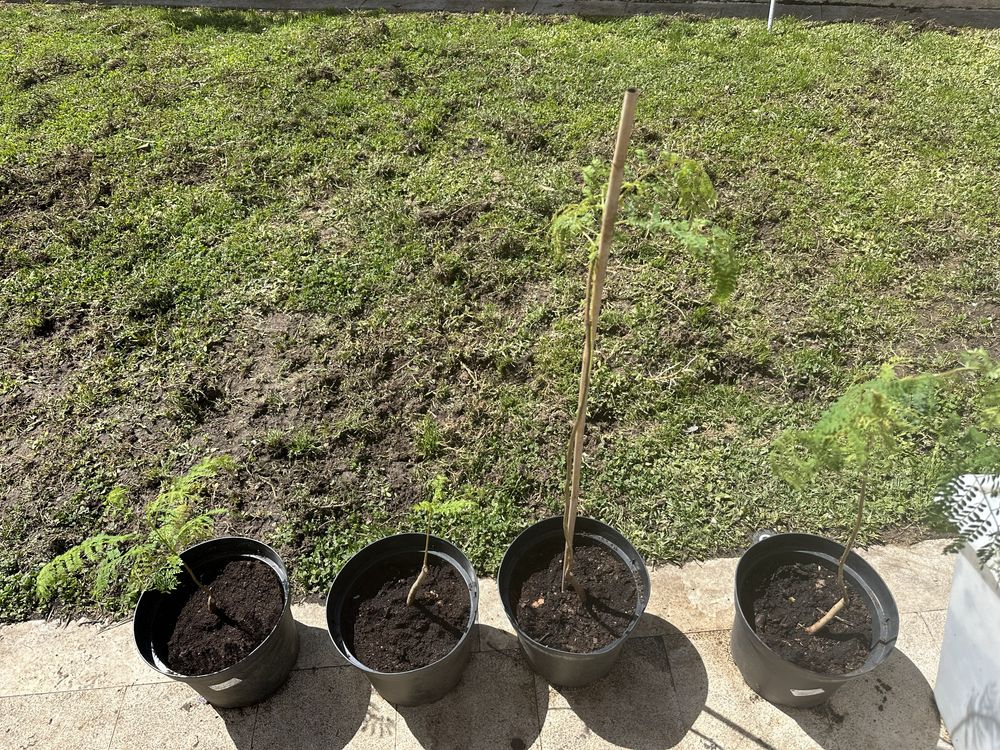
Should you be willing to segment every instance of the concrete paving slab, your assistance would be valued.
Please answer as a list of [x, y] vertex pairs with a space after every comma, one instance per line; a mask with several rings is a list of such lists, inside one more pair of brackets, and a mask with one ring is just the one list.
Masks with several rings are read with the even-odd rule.
[[[683, 632], [696, 632], [718, 630], [731, 627], [733, 619], [733, 579], [739, 558], [722, 558], [703, 562], [695, 562], [682, 566], [665, 566], [657, 568], [650, 572], [651, 592], [647, 612], [667, 622]], [[636, 631], [637, 635], [655, 634], [656, 630], [650, 631], [651, 622], [641, 622]]]
[[607, 677], [590, 686], [570, 689], [550, 686], [542, 677], [534, 675], [539, 710], [547, 710], [541, 736], [543, 747], [590, 748], [620, 747], [639, 748], [657, 748], [674, 747], [682, 738], [687, 729], [678, 722], [679, 713], [669, 658], [663, 636], [633, 637], [626, 644], [619, 660]]
[[946, 610], [919, 613], [927, 629], [927, 638], [922, 644], [915, 645], [908, 652], [914, 662], [920, 669], [932, 687], [936, 686], [936, 681], [947, 616]]
[[300, 640], [298, 658], [294, 669], [308, 669], [321, 667], [346, 666], [347, 662], [334, 647], [327, 628], [324, 604], [314, 601], [309, 601], [293, 605], [292, 613], [296, 623]]
[[259, 705], [253, 739], [253, 747], [262, 749], [305, 750], [333, 748], [378, 748], [393, 747], [395, 740], [397, 717], [391, 706], [374, 691], [362, 673], [352, 666], [311, 669], [293, 672], [288, 681], [273, 697]]
[[[459, 0], [283, 0], [101, 0], [105, 5], [182, 7], [191, 6], [219, 9], [236, 8], [278, 11], [301, 10], [317, 10], [339, 12], [382, 9], [391, 12], [447, 12], [466, 13], [486, 11], [614, 17], [625, 17], [640, 14], [692, 14], [710, 16], [766, 18], [767, 4], [732, 0], [691, 0], [640, 2], [621, 0], [486, 0], [480, 2], [463, 2]], [[891, 7], [892, 0], [873, 0], [869, 5], [832, 3], [819, 1], [779, 5], [777, 19], [787, 16], [824, 21], [841, 21], [884, 20], [918, 22], [935, 21], [941, 24], [987, 28], [1000, 28], [1000, 14], [996, 10], [997, 0], [911, 0], [908, 7]]]
[[753, 709], [761, 726], [762, 735], [774, 748], [820, 748], [824, 750], [846, 750], [853, 748], [880, 750], [935, 747], [939, 733], [939, 721], [930, 684], [921, 669], [936, 648], [931, 642], [931, 634], [918, 614], [902, 614], [896, 651], [873, 672], [843, 686], [826, 705], [810, 709], [797, 709], [773, 706], [752, 695]]
[[53, 693], [38, 695], [0, 698], [0, 746], [6, 750], [70, 750], [107, 750], [126, 688], [112, 688]]
[[947, 609], [950, 584], [954, 566], [954, 553], [943, 553], [949, 540], [929, 540], [908, 546], [882, 546], [858, 551], [884, 579], [895, 599], [900, 612], [921, 612]]
[[188, 686], [181, 683], [172, 682], [167, 684], [138, 685], [127, 688], [121, 711], [121, 716], [111, 741], [110, 750], [133, 750], [137, 748], [196, 748], [200, 750], [246, 750], [251, 744], [256, 713], [256, 707], [240, 709], [215, 709]]
[[[769, 4], [761, 2], [743, 2], [739, 0], [725, 0], [718, 2], [695, 0], [688, 2], [682, 0], [675, 2], [668, 0], [653, 0], [646, 2], [629, 0], [625, 5], [626, 12], [630, 15], [696, 14], [701, 16], [714, 17], [720, 16], [725, 17], [766, 19]], [[808, 6], [797, 5], [790, 8], [786, 6], [779, 6], [783, 15], [810, 16]], [[812, 16], [819, 16], [818, 6], [813, 6]]]
[[67, 624], [34, 620], [0, 628], [0, 696], [128, 685], [137, 682], [161, 682], [167, 679], [142, 663], [137, 654], [132, 637], [131, 620], [106, 628], [77, 621]]
[[900, 617], [900, 627], [895, 649], [905, 655], [916, 667], [926, 680], [929, 685], [933, 687], [932, 677], [936, 676], [936, 666], [937, 655], [940, 651], [941, 639], [934, 642], [932, 634], [921, 614], [917, 613], [902, 613]]
[[[564, 709], [556, 709], [548, 712], [542, 732], [542, 747], [548, 750], [609, 750], [622, 747], [607, 740], [594, 731], [576, 714], [572, 710]], [[670, 747], [665, 744], [658, 747]], [[639, 745], [629, 747], [645, 747]]]
[[397, 750], [432, 748], [436, 750], [466, 750], [470, 748], [538, 748], [539, 718], [534, 697], [534, 676], [519, 651], [473, 653], [460, 683], [442, 699], [430, 705], [414, 707], [395, 707], [401, 719], [397, 723]]
[[534, 8], [535, 0], [365, 0], [364, 9], [380, 9], [392, 12], [460, 12], [464, 13], [487, 12], [507, 12], [530, 13]]
[[[933, 748], [938, 738], [939, 724], [930, 686], [921, 669], [911, 658], [911, 654], [928, 669], [928, 661], [939, 646], [934, 644], [931, 633], [918, 615], [902, 615], [898, 648], [890, 658], [873, 673], [844, 686], [827, 705], [813, 709], [795, 709], [772, 706], [747, 688], [729, 653], [729, 631], [675, 636], [667, 639], [674, 674], [694, 675], [683, 680], [696, 685], [699, 668], [710, 675], [704, 706], [680, 748], [718, 747], [789, 748], [822, 748], [828, 750], [855, 748]], [[682, 692], [677, 688], [682, 716], [691, 714], [698, 701], [696, 692]], [[703, 664], [699, 667], [692, 646]]]
[[941, 738], [932, 695], [951, 579], [952, 558], [940, 554], [945, 542], [924, 542], [914, 546], [862, 551], [891, 585], [902, 614], [896, 653], [875, 672], [843, 688], [826, 707], [809, 710], [780, 709], [761, 700], [744, 683], [728, 652], [734, 558], [680, 567], [666, 566], [653, 572], [653, 597], [642, 623], [608, 679], [581, 690], [553, 689], [530, 671], [500, 604], [495, 581], [483, 578], [475, 651], [458, 689], [431, 706], [395, 709], [374, 692], [362, 674], [343, 663], [328, 638], [322, 602], [313, 599], [294, 605], [302, 645], [296, 671], [277, 694], [254, 709], [217, 712], [183, 684], [167, 681], [144, 665], [133, 650], [129, 623], [104, 631], [95, 625], [36, 622], [0, 627], [0, 697], [0, 749], [41, 748], [291, 748], [396, 747], [628, 748], [743, 749], [949, 748]]
[[349, 11], [362, 9], [365, 5], [364, 0], [101, 0], [104, 5], [140, 6], [199, 7], [217, 9], [252, 9], [285, 12], [290, 10], [335, 11]]
[[797, 745], [772, 745], [766, 738], [773, 733], [770, 723], [783, 721], [781, 712], [768, 704], [747, 687], [731, 658], [729, 650], [729, 630], [668, 636], [665, 640], [676, 692], [679, 720], [687, 732], [677, 747], [687, 750], [705, 750], [711, 748], [739, 749], [746, 748], [790, 750]]
[[478, 621], [480, 625], [478, 637], [478, 650], [485, 651], [491, 651], [519, 649], [519, 644], [502, 606], [496, 581], [492, 579], [479, 579], [480, 595]]
[[540, 0], [536, 4], [533, 12], [537, 14], [550, 15], [576, 15], [586, 17], [613, 17], [622, 16], [628, 13], [627, 3], [614, 0]]
[[843, 686], [826, 705], [815, 709], [783, 709], [796, 725], [781, 724], [769, 736], [770, 741], [778, 748], [790, 747], [789, 739], [800, 739], [803, 732], [825, 750], [853, 750], [860, 747], [869, 750], [898, 750], [902, 748], [934, 748], [938, 740], [940, 725], [931, 687], [924, 676], [903, 650], [897, 648], [875, 672], [863, 676]]

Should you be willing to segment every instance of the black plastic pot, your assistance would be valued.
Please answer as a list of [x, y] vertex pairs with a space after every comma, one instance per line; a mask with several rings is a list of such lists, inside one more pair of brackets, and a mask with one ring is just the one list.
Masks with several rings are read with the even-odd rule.
[[[183, 552], [181, 557], [197, 574], [200, 570], [240, 558], [257, 560], [268, 565], [278, 577], [284, 594], [284, 608], [272, 631], [260, 645], [236, 664], [217, 672], [204, 675], [184, 675], [171, 670], [163, 660], [161, 652], [177, 611], [176, 598], [156, 591], [144, 592], [137, 603], [133, 626], [135, 643], [142, 658], [151, 668], [172, 679], [188, 684], [214, 706], [229, 708], [250, 705], [270, 695], [283, 684], [295, 663], [298, 652], [298, 634], [290, 609], [290, 585], [286, 569], [279, 555], [269, 546], [253, 539], [238, 537], [222, 537], [198, 544]], [[186, 583], [186, 574], [181, 574], [182, 583]]]
[[419, 668], [402, 672], [381, 672], [370, 668], [357, 659], [348, 647], [342, 629], [343, 613], [360, 581], [371, 574], [378, 575], [379, 569], [388, 564], [410, 561], [421, 562], [426, 538], [424, 534], [404, 533], [383, 538], [363, 548], [348, 561], [335, 578], [327, 599], [326, 612], [328, 630], [336, 648], [351, 664], [362, 671], [377, 691], [391, 704], [409, 706], [425, 704], [440, 699], [458, 683], [472, 648], [472, 633], [477, 618], [479, 593], [477, 577], [473, 566], [459, 549], [447, 541], [431, 536], [429, 550], [430, 555], [451, 564], [467, 583], [470, 600], [470, 615], [462, 636], [454, 648], [441, 659]]
[[824, 703], [843, 685], [876, 668], [892, 651], [898, 634], [899, 616], [894, 600], [886, 584], [871, 566], [852, 551], [845, 564], [845, 579], [869, 609], [872, 620], [872, 650], [863, 666], [850, 673], [837, 675], [816, 673], [788, 662], [765, 645], [755, 631], [750, 582], [755, 571], [767, 570], [782, 564], [799, 562], [817, 564], [835, 570], [845, 547], [827, 538], [805, 534], [773, 534], [761, 531], [757, 537], [758, 541], [745, 552], [738, 564], [735, 576], [735, 618], [731, 636], [732, 656], [748, 686], [771, 703], [797, 707], [815, 706]]
[[586, 538], [600, 543], [622, 559], [634, 575], [638, 598], [634, 618], [622, 636], [604, 648], [590, 653], [573, 653], [546, 646], [527, 635], [518, 625], [516, 617], [517, 603], [513, 589], [513, 581], [520, 562], [537, 546], [548, 543], [555, 537], [563, 538], [562, 516], [543, 520], [527, 528], [509, 546], [500, 565], [497, 580], [502, 604], [530, 666], [551, 684], [566, 687], [576, 687], [589, 684], [605, 676], [616, 662], [627, 639], [640, 619], [649, 600], [650, 582], [644, 561], [628, 540], [613, 528], [595, 519], [580, 517], [576, 520], [575, 538]]

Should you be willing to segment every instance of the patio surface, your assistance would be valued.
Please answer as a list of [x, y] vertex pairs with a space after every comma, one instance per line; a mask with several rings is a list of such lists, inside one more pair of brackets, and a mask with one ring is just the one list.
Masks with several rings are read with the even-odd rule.
[[612, 673], [593, 687], [569, 690], [552, 688], [528, 668], [501, 608], [494, 581], [482, 579], [477, 644], [460, 685], [440, 702], [419, 708], [394, 708], [373, 691], [363, 676], [339, 657], [327, 636], [322, 604], [312, 600], [293, 606], [301, 637], [299, 661], [287, 684], [268, 701], [247, 709], [216, 710], [184, 685], [165, 680], [143, 664], [133, 649], [130, 625], [61, 624], [35, 621], [0, 627], [0, 746], [6, 750], [189, 749], [289, 750], [359, 748], [511, 749], [606, 748], [727, 750], [756, 749], [892, 750], [945, 748], [932, 692], [944, 626], [953, 561], [940, 540], [903, 547], [879, 547], [860, 552], [879, 571], [894, 593], [902, 619], [896, 651], [876, 672], [843, 688], [826, 706], [816, 709], [782, 709], [766, 703], [746, 687], [729, 654], [734, 557], [652, 570], [652, 596], [647, 612]]

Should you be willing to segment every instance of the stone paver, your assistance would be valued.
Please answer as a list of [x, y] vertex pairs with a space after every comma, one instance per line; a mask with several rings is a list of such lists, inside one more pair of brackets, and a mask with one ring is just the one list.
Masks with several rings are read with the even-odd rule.
[[[650, 573], [651, 585], [650, 603], [646, 609], [681, 632], [696, 632], [727, 629], [731, 627], [733, 620], [733, 597], [734, 577], [738, 558], [723, 558], [702, 562], [690, 563], [682, 567], [674, 566], [665, 566], [653, 569]], [[651, 633], [649, 620], [637, 628], [637, 635]]]
[[587, 687], [571, 689], [551, 687], [541, 676], [534, 676], [539, 708], [547, 711], [542, 732], [542, 747], [582, 747], [586, 748], [625, 747], [673, 747], [683, 737], [685, 730], [679, 723], [679, 712], [667, 650], [662, 636], [635, 637], [627, 642], [619, 661], [605, 679]]
[[372, 690], [366, 678], [357, 670], [348, 666], [294, 671], [288, 681], [272, 698], [258, 707], [252, 747], [295, 750], [313, 748], [375, 748], [394, 747], [397, 723], [397, 715], [391, 706]]
[[474, 651], [458, 688], [436, 704], [420, 707], [392, 707], [373, 691], [366, 679], [335, 651], [327, 633], [322, 601], [313, 598], [293, 606], [301, 640], [299, 660], [287, 684], [260, 706], [236, 710], [215, 710], [183, 684], [166, 681], [139, 661], [132, 644], [130, 624], [109, 628], [80, 623], [65, 625], [37, 621], [0, 627], [0, 749], [181, 748], [237, 750], [336, 748], [501, 748], [558, 750], [562, 748], [681, 748], [693, 750], [766, 750], [948, 748], [941, 739], [933, 692], [954, 558], [940, 553], [946, 543], [932, 540], [905, 548], [875, 548], [861, 552], [889, 583], [901, 611], [898, 649], [877, 671], [844, 687], [824, 708], [806, 710], [782, 709], [768, 704], [746, 687], [729, 654], [734, 557], [651, 571], [652, 593], [647, 612], [611, 674], [604, 681], [582, 689], [553, 688], [532, 672], [520, 652], [492, 580], [483, 579]]
[[805, 732], [814, 744], [808, 746], [830, 750], [865, 748], [869, 750], [898, 750], [902, 748], [934, 748], [940, 732], [940, 721], [933, 699], [932, 688], [905, 651], [901, 648], [893, 652], [878, 670], [849, 683], [840, 689], [823, 709], [785, 709], [785, 713], [796, 723], [778, 725], [779, 732], [770, 740], [779, 748], [791, 747], [793, 742]]
[[22, 623], [0, 627], [0, 696], [61, 691], [132, 684], [136, 682], [160, 682], [168, 680], [143, 664], [137, 657], [130, 622], [108, 628], [75, 622], [64, 625], [39, 621]]
[[932, 687], [936, 685], [936, 678], [939, 665], [941, 645], [944, 638], [945, 625], [947, 617], [947, 610], [941, 610], [919, 613], [928, 629], [929, 635], [926, 649], [919, 661], [915, 660]]
[[[768, 3], [742, 0], [403, 0], [143, 0], [142, 4], [157, 6], [190, 6], [213, 9], [250, 9], [284, 11], [294, 10], [348, 12], [363, 10], [382, 10], [395, 13], [412, 12], [447, 12], [451, 13], [506, 12], [539, 15], [570, 15], [588, 17], [626, 17], [649, 14], [663, 15], [692, 14], [703, 16], [767, 19]], [[777, 3], [777, 19], [788, 16], [825, 22], [879, 20], [914, 22], [934, 21], [942, 24], [988, 28], [1000, 28], [1000, 0], [910, 0], [903, 6], [892, 0], [865, 0], [865, 4], [819, 0], [808, 0], [807, 2]], [[136, 5], [138, 0], [101, 0], [105, 5]]]
[[73, 691], [26, 696], [0, 698], [0, 746], [6, 750], [33, 750], [69, 748], [76, 750], [107, 750], [122, 703], [124, 688]]
[[862, 551], [863, 556], [881, 575], [892, 592], [900, 612], [922, 612], [947, 609], [954, 563], [953, 555], [941, 553], [947, 543], [938, 540], [931, 540], [908, 546], [873, 547], [869, 550]]
[[510, 624], [502, 605], [496, 583], [490, 579], [480, 579], [480, 598], [478, 615], [479, 629], [479, 648], [484, 651], [518, 649], [518, 641], [511, 629]]
[[324, 603], [311, 601], [293, 605], [292, 612], [297, 625], [300, 641], [299, 653], [295, 668], [302, 669], [321, 667], [346, 666], [347, 662], [334, 647], [327, 628]]
[[525, 748], [538, 747], [539, 719], [535, 701], [533, 674], [517, 650], [473, 653], [458, 686], [441, 700], [426, 706], [396, 708], [399, 714], [397, 749], [406, 750], [432, 747], [436, 750], [466, 750], [470, 748]]
[[774, 734], [768, 723], [778, 714], [767, 711], [779, 712], [746, 687], [729, 653], [729, 630], [676, 635], [667, 639], [668, 654], [677, 690], [679, 716], [687, 731], [680, 744], [681, 748], [695, 750], [776, 747], [764, 738]]
[[121, 710], [122, 720], [117, 724], [110, 746], [116, 750], [132, 750], [138, 748], [196, 748], [200, 750], [235, 750], [249, 747], [253, 734], [256, 710], [252, 708], [242, 709], [214, 709], [184, 684], [171, 682], [147, 685], [138, 685], [127, 688]]
[[928, 626], [924, 613], [902, 613], [900, 617], [900, 631], [896, 646], [896, 650], [910, 661], [925, 681], [929, 689], [933, 688], [936, 675], [943, 633], [936, 633]]

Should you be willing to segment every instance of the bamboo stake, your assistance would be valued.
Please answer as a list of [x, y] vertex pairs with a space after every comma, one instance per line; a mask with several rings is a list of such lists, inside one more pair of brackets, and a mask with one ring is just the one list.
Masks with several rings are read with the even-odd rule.
[[568, 582], [582, 600], [586, 600], [586, 593], [572, 575], [573, 553], [573, 542], [580, 495], [580, 479], [593, 351], [595, 347], [605, 279], [619, 206], [625, 161], [634, 123], [637, 95], [636, 89], [628, 89], [624, 96], [603, 211], [597, 256], [590, 262], [585, 303], [585, 333], [576, 417], [571, 433], [567, 458], [567, 481], [564, 493], [565, 503], [563, 526], [565, 542], [562, 587], [563, 592]]

